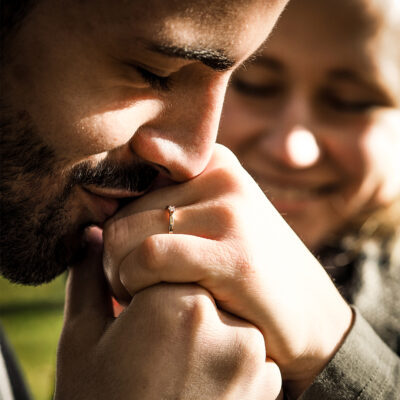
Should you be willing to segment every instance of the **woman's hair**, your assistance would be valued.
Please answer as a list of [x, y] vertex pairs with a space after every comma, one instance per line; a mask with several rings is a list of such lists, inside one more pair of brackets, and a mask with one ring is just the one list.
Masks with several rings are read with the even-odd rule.
[[361, 226], [360, 233], [363, 235], [374, 236], [378, 236], [380, 237], [395, 234], [400, 228], [400, 196], [397, 196], [391, 204], [385, 207], [382, 207], [370, 215]]
[[362, 249], [365, 243], [372, 240], [385, 247], [387, 254], [391, 257], [397, 257], [396, 261], [394, 260], [391, 262], [400, 262], [400, 254], [394, 250], [395, 246], [399, 247], [400, 239], [400, 194], [387, 206], [383, 206], [369, 214], [365, 213], [355, 220], [342, 233], [348, 237], [355, 239], [348, 242], [352, 244], [349, 249], [353, 251], [358, 252]]

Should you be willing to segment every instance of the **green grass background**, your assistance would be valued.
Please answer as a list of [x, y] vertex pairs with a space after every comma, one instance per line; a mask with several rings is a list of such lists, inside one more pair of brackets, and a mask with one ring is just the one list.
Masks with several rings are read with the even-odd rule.
[[37, 287], [28, 287], [12, 284], [0, 277], [0, 319], [9, 341], [12, 345], [19, 361], [34, 400], [50, 400], [53, 394], [55, 373], [57, 342], [62, 329], [65, 276], [63, 275], [51, 283]]

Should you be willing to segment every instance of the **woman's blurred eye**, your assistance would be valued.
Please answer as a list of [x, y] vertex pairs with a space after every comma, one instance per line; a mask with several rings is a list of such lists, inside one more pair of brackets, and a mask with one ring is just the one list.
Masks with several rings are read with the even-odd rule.
[[325, 103], [331, 108], [335, 111], [339, 112], [350, 113], [364, 113], [369, 111], [375, 107], [379, 106], [378, 102], [370, 100], [346, 100], [334, 95], [327, 94], [323, 97], [325, 97]]
[[268, 98], [278, 94], [282, 89], [280, 85], [276, 84], [271, 84], [267, 85], [250, 83], [237, 78], [234, 78], [231, 83], [231, 84], [235, 91], [243, 95], [248, 97], [259, 98], [263, 99], [264, 98]]

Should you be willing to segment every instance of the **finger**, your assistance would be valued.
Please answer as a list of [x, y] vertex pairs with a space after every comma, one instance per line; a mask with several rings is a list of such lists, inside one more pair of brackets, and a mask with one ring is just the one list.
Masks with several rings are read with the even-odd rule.
[[[283, 395], [282, 380], [281, 372], [277, 364], [271, 359], [267, 357], [265, 364], [259, 380], [261, 388], [260, 389], [260, 393], [266, 393], [265, 399], [283, 399]], [[269, 398], [267, 395], [269, 393]]]
[[163, 283], [165, 284], [154, 285], [141, 291], [132, 300], [127, 306], [125, 310], [115, 322], [113, 326], [114, 332], [118, 331], [118, 336], [121, 342], [130, 343], [134, 332], [141, 334], [145, 332], [144, 343], [152, 337], [155, 342], [153, 348], [162, 342], [163, 338], [171, 335], [174, 339], [186, 337], [193, 339], [194, 332], [201, 322], [205, 319], [213, 329], [217, 329], [216, 305], [214, 300], [208, 291], [194, 284]]
[[[103, 232], [104, 239], [105, 253], [104, 263], [107, 273], [112, 275], [112, 270], [116, 269], [121, 262], [132, 250], [143, 242], [147, 237], [168, 232], [169, 224], [169, 215], [167, 209], [159, 209], [130, 215], [124, 218], [108, 223]], [[232, 234], [233, 230], [237, 228], [238, 224], [234, 222], [240, 217], [235, 212], [235, 208], [232, 204], [224, 200], [220, 200], [184, 207], [178, 207], [174, 213], [174, 222], [173, 231], [174, 235], [185, 234], [215, 240], [221, 240], [226, 236]]]
[[97, 228], [92, 228], [87, 231], [88, 250], [84, 260], [75, 265], [71, 266], [67, 285], [65, 311], [65, 327], [72, 326], [78, 329], [72, 329], [75, 336], [79, 331], [79, 336], [90, 342], [97, 340], [102, 334], [106, 326], [112, 319], [113, 313], [111, 299], [106, 281], [104, 276], [102, 262], [102, 240], [101, 231]]
[[229, 337], [236, 336], [235, 344], [238, 353], [243, 357], [240, 361], [241, 368], [247, 372], [241, 375], [245, 381], [238, 385], [232, 394], [232, 398], [260, 398], [261, 393], [263, 399], [267, 399], [274, 400], [282, 398], [281, 394], [282, 390], [282, 379], [280, 370], [277, 364], [270, 358], [266, 354], [266, 345], [262, 333], [258, 328], [247, 321], [236, 316], [219, 309], [217, 309], [218, 316], [224, 327], [223, 330], [224, 343], [217, 343], [220, 352], [225, 343], [229, 343]]
[[[188, 235], [159, 235], [150, 236], [124, 258], [119, 267], [119, 279], [131, 296], [145, 288], [161, 282], [180, 283], [197, 283], [211, 292], [220, 301], [223, 297], [221, 289], [217, 293], [212, 290], [216, 288], [223, 288], [222, 282], [235, 271], [234, 265], [229, 265], [229, 249], [221, 249], [224, 244], [207, 239]], [[222, 271], [220, 265], [225, 265]]]
[[234, 398], [250, 398], [252, 399], [261, 398], [265, 400], [278, 400], [283, 399], [282, 378], [280, 370], [276, 363], [269, 359], [263, 365], [259, 365], [257, 369], [242, 385], [238, 386], [239, 390], [235, 393], [236, 397]]
[[237, 188], [242, 175], [247, 174], [231, 151], [219, 144], [206, 169], [198, 176], [186, 182], [165, 187], [149, 193], [135, 200], [126, 206], [113, 217], [115, 219], [123, 218], [131, 214], [145, 211], [163, 209], [169, 205], [180, 207], [197, 203], [205, 199], [217, 198], [222, 194], [229, 193]]

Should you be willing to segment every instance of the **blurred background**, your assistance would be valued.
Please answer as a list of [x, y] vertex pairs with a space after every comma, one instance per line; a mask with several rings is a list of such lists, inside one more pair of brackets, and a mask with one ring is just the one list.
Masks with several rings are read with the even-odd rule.
[[57, 345], [62, 326], [66, 275], [63, 275], [51, 283], [37, 287], [30, 287], [12, 284], [0, 277], [0, 321], [15, 352], [32, 395], [35, 400], [48, 400], [52, 399], [54, 387], [56, 358]]

